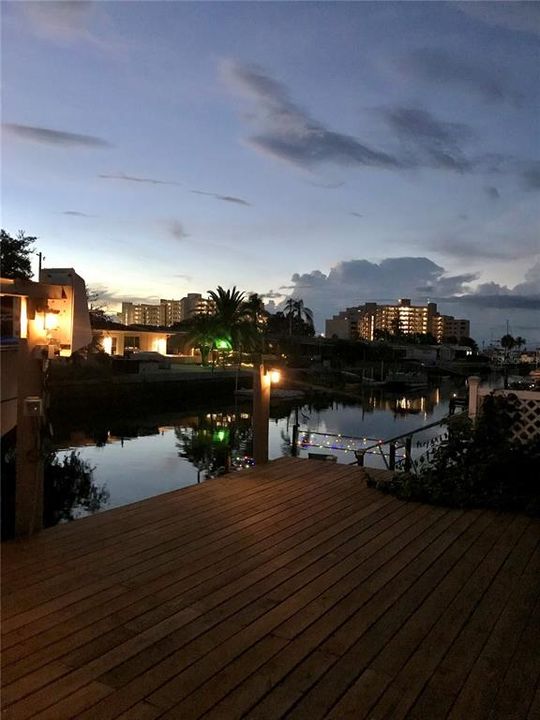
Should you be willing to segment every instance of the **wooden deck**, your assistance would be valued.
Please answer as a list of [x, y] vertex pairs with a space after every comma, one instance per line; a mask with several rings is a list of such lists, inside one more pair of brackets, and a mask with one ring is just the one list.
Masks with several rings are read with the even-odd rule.
[[3, 544], [3, 717], [10, 720], [70, 718], [104, 720], [116, 718], [136, 720], [210, 718], [218, 719], [378, 719], [452, 720], [540, 718], [539, 654], [540, 642], [540, 524], [525, 516], [478, 511], [457, 511], [398, 501], [366, 487], [362, 468], [283, 458], [261, 468], [170, 493], [45, 531], [34, 539]]

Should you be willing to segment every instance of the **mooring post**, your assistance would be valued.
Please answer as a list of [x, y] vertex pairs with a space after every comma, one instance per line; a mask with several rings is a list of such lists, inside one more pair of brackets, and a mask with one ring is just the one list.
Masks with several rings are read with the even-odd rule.
[[389, 468], [391, 471], [395, 470], [396, 448], [395, 442], [391, 442], [389, 448]]
[[405, 472], [410, 471], [412, 463], [412, 439], [410, 436], [405, 439], [405, 455], [404, 468]]
[[468, 413], [471, 418], [475, 418], [478, 412], [478, 404], [480, 377], [478, 376], [470, 376], [468, 379], [468, 387], [469, 391], [468, 406]]
[[253, 456], [256, 465], [264, 464], [268, 462], [268, 430], [271, 381], [269, 375], [265, 372], [264, 365], [261, 363], [254, 367], [253, 388], [253, 411], [252, 420], [253, 442]]
[[27, 339], [19, 339], [18, 393], [16, 459], [15, 516], [15, 533], [17, 537], [25, 537], [41, 530], [43, 526], [43, 510], [44, 472], [41, 445], [41, 431], [43, 407], [43, 360], [32, 356]]

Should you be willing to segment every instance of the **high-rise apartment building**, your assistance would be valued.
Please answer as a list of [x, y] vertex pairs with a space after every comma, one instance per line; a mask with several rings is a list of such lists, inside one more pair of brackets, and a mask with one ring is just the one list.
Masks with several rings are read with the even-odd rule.
[[203, 297], [197, 293], [190, 293], [180, 300], [181, 308], [182, 320], [190, 319], [195, 315], [207, 313], [212, 311], [214, 306], [212, 300]]
[[436, 303], [430, 303], [420, 306], [412, 306], [410, 299], [401, 299], [397, 305], [379, 305], [375, 303], [367, 303], [361, 306], [349, 308], [330, 319], [326, 320], [326, 337], [337, 337], [343, 339], [354, 339], [375, 340], [377, 330], [384, 331], [394, 335], [405, 334], [424, 334], [431, 333], [438, 342], [450, 336], [458, 338], [469, 336], [469, 320], [456, 320], [451, 316], [439, 315]]
[[164, 325], [169, 326], [179, 322], [183, 319], [182, 315], [181, 300], [167, 299], [160, 299], [160, 305], [163, 309], [164, 317]]
[[122, 302], [121, 319], [122, 323], [128, 325], [134, 324], [141, 325], [160, 326], [165, 325], [165, 309], [162, 305], [146, 304], [137, 304], [130, 302]]
[[204, 298], [198, 293], [191, 293], [179, 300], [169, 299], [161, 299], [159, 304], [140, 304], [129, 302], [123, 302], [119, 320], [124, 324], [129, 325], [134, 324], [156, 326], [171, 326], [184, 320], [192, 318], [194, 315], [211, 311], [213, 304], [211, 300]]

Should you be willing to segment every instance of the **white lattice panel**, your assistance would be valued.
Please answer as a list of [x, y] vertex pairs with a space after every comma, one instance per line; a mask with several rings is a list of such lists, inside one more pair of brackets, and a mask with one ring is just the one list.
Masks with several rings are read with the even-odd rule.
[[[513, 439], [523, 442], [527, 442], [540, 436], [540, 392], [532, 391], [508, 390], [497, 390], [494, 394], [509, 395], [516, 397], [518, 402], [518, 411], [515, 418], [512, 429]], [[490, 391], [480, 390], [479, 397], [480, 403]]]

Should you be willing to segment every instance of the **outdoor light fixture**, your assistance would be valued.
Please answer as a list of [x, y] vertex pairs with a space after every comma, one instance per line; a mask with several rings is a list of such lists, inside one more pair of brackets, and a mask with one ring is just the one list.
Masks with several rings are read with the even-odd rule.
[[28, 336], [28, 312], [27, 299], [24, 295], [20, 299], [20, 337], [25, 340]]
[[154, 343], [155, 351], [156, 351], [162, 354], [166, 354], [167, 348], [167, 340], [164, 338], [157, 338]]
[[104, 336], [102, 340], [102, 345], [104, 352], [110, 355], [112, 354], [112, 337], [110, 336]]
[[268, 376], [271, 383], [272, 384], [276, 384], [280, 382], [281, 376], [281, 372], [276, 369], [272, 369], [267, 372], [267, 376]]
[[52, 312], [46, 312], [44, 315], [44, 329], [48, 331], [56, 330], [59, 326], [59, 322], [58, 313]]
[[216, 339], [215, 344], [216, 349], [221, 350], [232, 350], [232, 345], [230, 341], [228, 339], [224, 338], [220, 338]]

